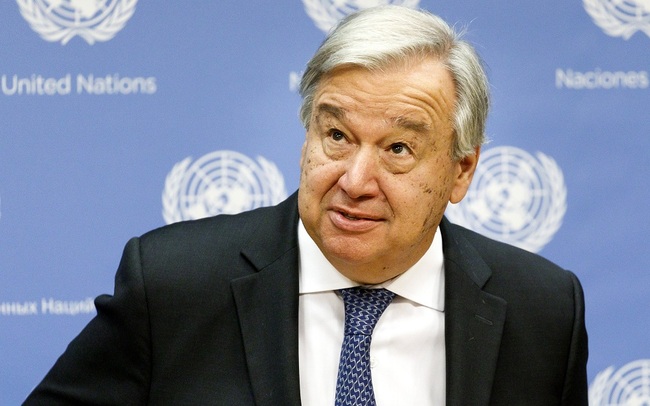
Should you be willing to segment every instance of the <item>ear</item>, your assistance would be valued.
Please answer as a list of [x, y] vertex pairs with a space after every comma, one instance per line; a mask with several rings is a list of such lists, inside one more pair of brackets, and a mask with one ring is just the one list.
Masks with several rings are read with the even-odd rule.
[[301, 154], [299, 163], [301, 170], [302, 170], [305, 157], [306, 148], [307, 144], [307, 137], [305, 137], [305, 141], [303, 143], [301, 150]]
[[456, 174], [450, 196], [450, 202], [455, 204], [459, 202], [464, 198], [471, 183], [479, 159], [480, 151], [480, 147], [476, 147], [475, 152], [462, 158], [456, 163], [457, 167]]

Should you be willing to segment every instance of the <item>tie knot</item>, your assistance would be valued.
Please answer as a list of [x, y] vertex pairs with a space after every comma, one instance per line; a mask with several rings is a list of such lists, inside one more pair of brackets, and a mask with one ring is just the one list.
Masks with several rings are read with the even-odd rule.
[[344, 299], [345, 311], [345, 335], [355, 334], [371, 335], [374, 328], [381, 315], [394, 298], [395, 294], [385, 289], [368, 289], [356, 287], [352, 288], [343, 289], [339, 291]]

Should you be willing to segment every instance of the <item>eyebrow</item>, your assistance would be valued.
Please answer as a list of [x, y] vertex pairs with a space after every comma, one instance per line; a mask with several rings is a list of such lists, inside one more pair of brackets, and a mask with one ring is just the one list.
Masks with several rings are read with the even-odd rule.
[[332, 116], [340, 121], [344, 119], [346, 114], [345, 110], [339, 107], [326, 103], [322, 103], [317, 106], [316, 116], [317, 120], [324, 114], [327, 114]]
[[431, 130], [431, 126], [427, 123], [422, 122], [417, 120], [413, 120], [402, 116], [397, 117], [389, 119], [391, 120], [394, 126], [409, 130], [417, 133], [426, 134]]
[[[387, 121], [394, 127], [396, 127], [422, 134], [427, 134], [431, 129], [431, 125], [418, 120], [414, 120], [403, 116], [398, 116], [387, 119]], [[322, 103], [317, 106], [316, 111], [316, 116], [317, 122], [323, 114], [330, 115], [340, 121], [344, 121], [346, 114], [346, 110], [340, 107], [327, 103]]]

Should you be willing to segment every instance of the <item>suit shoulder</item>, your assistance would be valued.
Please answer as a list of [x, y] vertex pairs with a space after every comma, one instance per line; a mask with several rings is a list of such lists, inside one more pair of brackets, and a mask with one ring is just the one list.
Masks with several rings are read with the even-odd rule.
[[236, 214], [223, 214], [195, 220], [188, 220], [166, 225], [143, 234], [140, 238], [143, 244], [163, 244], [168, 243], [179, 244], [188, 241], [194, 244], [207, 244], [212, 245], [216, 243], [223, 244], [240, 244], [258, 233], [281, 228], [287, 224], [293, 223], [297, 212], [293, 208], [293, 196], [276, 206], [263, 207]]
[[451, 224], [451, 228], [458, 234], [464, 237], [480, 254], [483, 259], [490, 265], [496, 265], [508, 267], [524, 268], [546, 269], [565, 272], [565, 270], [555, 263], [540, 255], [517, 247], [506, 243], [495, 240], [458, 225]]
[[571, 323], [577, 303], [582, 302], [583, 294], [581, 284], [574, 274], [542, 256], [505, 243], [496, 241], [475, 232], [456, 225], [450, 225], [449, 229], [462, 248], [461, 256], [476, 256], [481, 259], [465, 263], [465, 269], [488, 269], [482, 288], [487, 292], [505, 300], [508, 305], [511, 320], [527, 320], [546, 325], [561, 323]]
[[279, 246], [293, 245], [294, 231], [297, 222], [297, 209], [291, 198], [275, 206], [265, 207], [232, 215], [219, 215], [203, 219], [179, 222], [164, 226], [146, 233], [139, 238], [139, 249], [142, 261], [146, 264], [155, 264], [157, 268], [168, 269], [173, 266], [191, 267], [195, 268], [235, 266], [241, 264], [241, 252], [243, 247], [252, 245]]
[[210, 217], [193, 220], [185, 220], [165, 225], [147, 232], [138, 238], [145, 244], [152, 243], [162, 243], [166, 241], [178, 242], [187, 239], [206, 241], [206, 239], [219, 238], [226, 233], [239, 237], [244, 236], [253, 232], [258, 223], [253, 220], [255, 216], [252, 216], [250, 211], [234, 215], [222, 214]]
[[450, 224], [450, 229], [455, 236], [466, 241], [489, 268], [492, 272], [487, 285], [493, 288], [500, 286], [516, 287], [520, 292], [545, 291], [549, 292], [565, 289], [567, 293], [577, 290], [581, 290], [580, 283], [574, 274], [548, 259], [538, 254], [501, 242], [492, 239], [458, 225]]

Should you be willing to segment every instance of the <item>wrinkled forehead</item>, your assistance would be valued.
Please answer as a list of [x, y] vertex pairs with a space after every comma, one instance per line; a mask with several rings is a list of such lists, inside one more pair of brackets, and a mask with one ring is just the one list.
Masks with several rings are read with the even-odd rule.
[[345, 64], [329, 72], [321, 79], [315, 92], [311, 109], [312, 117], [325, 116], [343, 120], [347, 114], [347, 105], [355, 105], [359, 110], [380, 109], [383, 117], [391, 121], [391, 124], [418, 132], [425, 131], [428, 124], [421, 123], [428, 120], [417, 120], [417, 114], [410, 115], [405, 112], [416, 110], [408, 107], [419, 107], [427, 111], [434, 121], [447, 121], [452, 116], [456, 100], [456, 85], [448, 68], [437, 58], [424, 58], [391, 65], [381, 69], [371, 69], [353, 64]]

